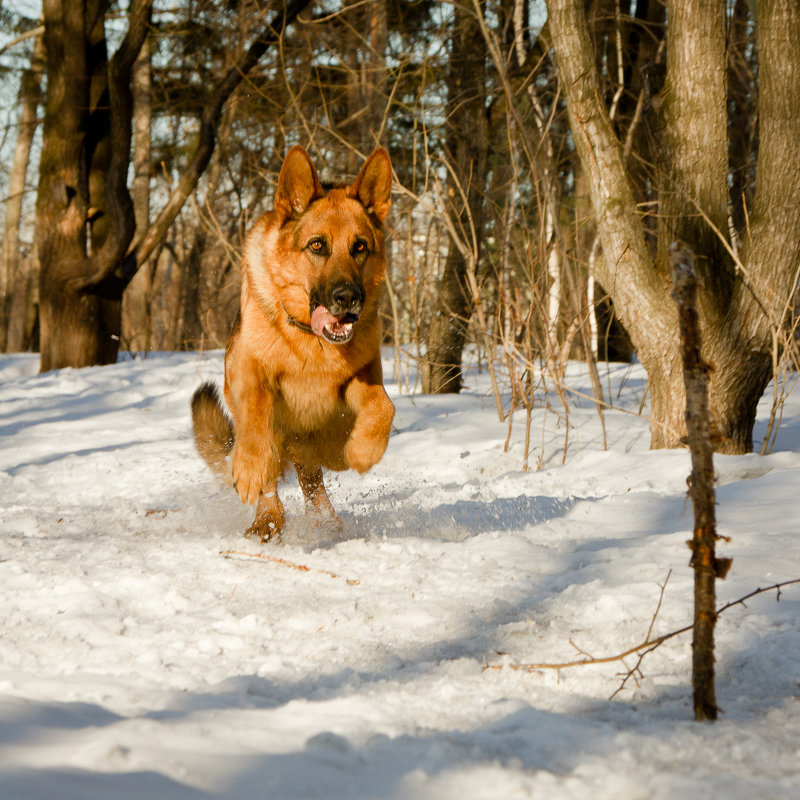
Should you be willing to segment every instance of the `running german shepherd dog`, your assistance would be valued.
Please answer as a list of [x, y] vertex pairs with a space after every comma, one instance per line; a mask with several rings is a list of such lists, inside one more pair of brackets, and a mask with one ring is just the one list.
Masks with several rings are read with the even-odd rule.
[[378, 306], [385, 269], [382, 225], [390, 209], [391, 165], [387, 152], [380, 147], [371, 154], [352, 185], [324, 188], [306, 151], [297, 145], [288, 152], [279, 176], [273, 211], [264, 214], [250, 230], [244, 244], [240, 313], [226, 346], [224, 395], [233, 419], [224, 412], [214, 383], [203, 383], [192, 397], [192, 415], [196, 448], [215, 472], [232, 483], [244, 503], [257, 503], [255, 521], [246, 533], [263, 541], [279, 537], [284, 521], [284, 508], [277, 494], [277, 482], [290, 464], [294, 466], [308, 508], [336, 519], [324, 486], [322, 469], [367, 471], [381, 459], [388, 442], [395, 410], [382, 384]]

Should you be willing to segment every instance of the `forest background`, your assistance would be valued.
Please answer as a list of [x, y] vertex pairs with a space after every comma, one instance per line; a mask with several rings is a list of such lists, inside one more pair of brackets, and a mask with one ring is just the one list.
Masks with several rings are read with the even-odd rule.
[[[696, 256], [715, 449], [724, 452], [750, 451], [756, 405], [771, 379], [780, 387], [795, 364], [794, 332], [800, 244], [800, 18], [795, 0], [638, 0], [507, 0], [295, 2], [184, 0], [45, 0], [42, 6], [0, 0], [0, 197], [5, 208], [0, 261], [0, 350], [41, 352], [41, 369], [115, 362], [119, 352], [222, 348], [238, 308], [240, 247], [246, 229], [269, 206], [284, 153], [295, 143], [306, 146], [327, 180], [348, 180], [376, 145], [388, 147], [395, 171], [384, 328], [387, 343], [395, 347], [399, 383], [433, 392], [459, 391], [463, 347], [474, 343], [492, 374], [499, 417], [531, 407], [550, 391], [568, 408], [564, 371], [569, 358], [589, 361], [598, 412], [613, 403], [594, 368], [596, 360], [639, 358], [647, 372], [652, 446], [679, 446], [685, 432], [677, 318], [670, 296], [669, 245], [682, 240]], [[779, 418], [783, 389], [776, 389], [772, 421]]]

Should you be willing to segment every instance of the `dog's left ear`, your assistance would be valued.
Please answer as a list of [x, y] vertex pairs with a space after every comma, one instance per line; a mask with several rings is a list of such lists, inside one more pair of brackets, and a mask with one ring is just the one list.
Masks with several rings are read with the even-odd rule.
[[388, 214], [391, 203], [390, 195], [392, 180], [392, 171], [390, 158], [385, 148], [376, 148], [365, 163], [350, 190], [349, 194], [360, 201], [370, 215], [374, 215], [382, 224]]

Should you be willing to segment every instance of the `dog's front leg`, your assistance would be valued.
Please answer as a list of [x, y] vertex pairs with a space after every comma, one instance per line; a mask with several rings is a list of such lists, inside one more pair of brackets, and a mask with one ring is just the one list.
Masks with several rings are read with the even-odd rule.
[[285, 519], [284, 509], [277, 493], [277, 479], [280, 467], [280, 459], [274, 438], [273, 425], [273, 399], [270, 393], [252, 392], [249, 396], [243, 393], [239, 400], [238, 409], [245, 412], [235, 419], [235, 441], [233, 455], [233, 472], [234, 486], [243, 502], [251, 504], [257, 502], [255, 521], [245, 532], [245, 536], [257, 538], [263, 543], [269, 540], [279, 538]]
[[280, 471], [280, 457], [274, 434], [274, 396], [258, 383], [253, 371], [243, 370], [230, 379], [226, 393], [234, 420], [235, 436], [232, 465], [234, 487], [244, 503], [251, 504], [256, 503], [263, 492], [273, 491]]
[[285, 520], [284, 508], [277, 494], [276, 481], [272, 480], [264, 489], [259, 497], [254, 523], [245, 532], [246, 537], [258, 538], [262, 543], [280, 538], [280, 534]]
[[387, 446], [395, 411], [394, 407], [383, 386], [380, 360], [376, 359], [355, 376], [348, 385], [345, 392], [345, 399], [350, 408], [356, 413], [355, 423], [345, 447], [345, 457], [350, 468], [362, 473], [367, 471], [381, 459]]

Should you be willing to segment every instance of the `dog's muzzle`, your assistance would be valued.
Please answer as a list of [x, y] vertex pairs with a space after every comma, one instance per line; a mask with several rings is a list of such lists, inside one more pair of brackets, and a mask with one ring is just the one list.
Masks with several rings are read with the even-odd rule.
[[314, 334], [334, 344], [344, 344], [352, 338], [354, 325], [362, 312], [365, 295], [363, 287], [351, 281], [340, 281], [326, 287], [325, 291], [314, 291], [311, 295], [311, 328]]

